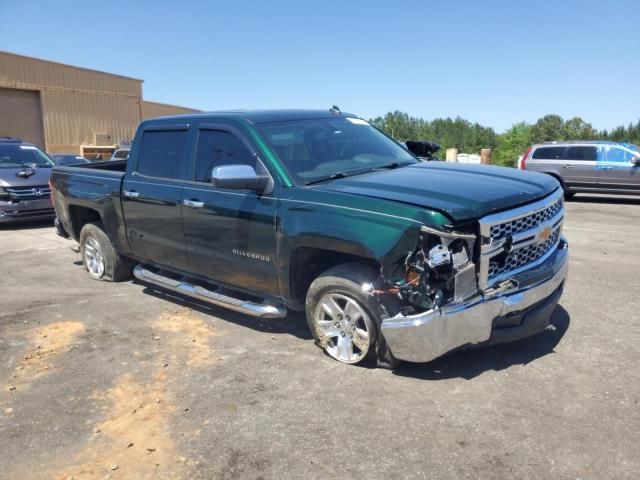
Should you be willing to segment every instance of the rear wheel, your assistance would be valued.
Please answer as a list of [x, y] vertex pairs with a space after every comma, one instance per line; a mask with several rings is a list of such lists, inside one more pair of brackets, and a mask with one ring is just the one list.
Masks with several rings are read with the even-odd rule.
[[377, 360], [377, 366], [393, 368], [399, 363], [391, 354], [380, 332], [383, 311], [377, 299], [362, 290], [362, 285], [372, 281], [377, 275], [376, 271], [360, 264], [345, 264], [333, 268], [324, 273], [312, 282], [307, 294], [305, 307], [308, 324], [317, 345], [333, 358], [343, 363], [354, 364]]
[[123, 281], [131, 279], [132, 275], [133, 262], [119, 254], [115, 250], [104, 230], [102, 224], [98, 222], [88, 223], [82, 228], [80, 235], [80, 251], [83, 263], [89, 275], [93, 279], [107, 281]]

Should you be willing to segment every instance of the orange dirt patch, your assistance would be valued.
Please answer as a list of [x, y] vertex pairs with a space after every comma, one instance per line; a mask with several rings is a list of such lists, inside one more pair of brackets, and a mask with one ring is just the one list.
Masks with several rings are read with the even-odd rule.
[[172, 358], [173, 360], [186, 354], [186, 360], [187, 365], [198, 366], [210, 365], [215, 363], [216, 359], [212, 348], [210, 344], [210, 339], [214, 334], [213, 327], [205, 322], [200, 318], [190, 309], [185, 307], [164, 315], [151, 325], [160, 332], [158, 333], [162, 336], [169, 333], [169, 341], [172, 347]]
[[104, 401], [104, 420], [95, 426], [93, 436], [86, 449], [79, 454], [73, 464], [62, 469], [53, 477], [59, 479], [95, 479], [104, 477], [129, 479], [168, 478], [174, 479], [187, 477], [187, 470], [190, 462], [185, 458], [179, 456], [176, 446], [169, 433], [168, 417], [175, 411], [175, 407], [167, 398], [167, 392], [165, 375], [162, 371], [154, 375], [151, 385], [141, 385], [131, 374], [126, 374], [119, 378], [113, 387], [104, 392], [94, 394], [91, 398], [95, 400]]
[[[174, 479], [187, 478], [194, 463], [180, 454], [170, 431], [171, 419], [176, 410], [167, 387], [181, 364], [198, 368], [215, 363], [218, 359], [211, 345], [211, 339], [214, 335], [213, 327], [202, 320], [191, 309], [184, 307], [175, 309], [152, 322], [151, 326], [154, 339], [160, 343], [161, 350], [158, 354], [161, 365], [155, 372], [149, 382], [140, 382], [130, 373], [122, 375], [109, 390], [94, 393], [89, 399], [103, 403], [104, 419], [94, 426], [92, 438], [69, 465], [56, 469], [52, 478], [82, 480], [101, 479], [108, 475], [111, 479]], [[201, 432], [197, 430], [189, 433], [195, 437]]]
[[19, 390], [30, 384], [34, 380], [53, 371], [55, 358], [68, 351], [77, 335], [85, 330], [84, 323], [76, 321], [62, 321], [39, 327], [30, 334], [30, 346], [25, 352], [19, 366], [14, 371], [8, 389]]

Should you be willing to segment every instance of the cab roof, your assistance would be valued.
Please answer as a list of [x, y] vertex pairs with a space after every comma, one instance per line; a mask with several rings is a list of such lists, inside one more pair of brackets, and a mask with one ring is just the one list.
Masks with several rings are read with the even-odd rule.
[[342, 117], [357, 118], [357, 116], [346, 112], [338, 112], [329, 109], [325, 110], [297, 109], [279, 109], [277, 110], [238, 110], [218, 111], [153, 118], [147, 122], [182, 119], [183, 120], [194, 119], [205, 120], [209, 119], [213, 120], [227, 118], [244, 119], [253, 124], [259, 124], [301, 120], [305, 120], [329, 118], [338, 118]]
[[4, 136], [0, 136], [0, 143], [5, 143], [20, 144], [31, 145], [30, 143], [16, 137]]

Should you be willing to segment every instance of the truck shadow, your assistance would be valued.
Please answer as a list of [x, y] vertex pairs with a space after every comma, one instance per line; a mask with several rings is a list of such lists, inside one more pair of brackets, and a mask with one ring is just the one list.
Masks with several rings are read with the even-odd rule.
[[442, 380], [456, 378], [462, 378], [470, 380], [487, 371], [493, 370], [498, 371], [506, 369], [514, 365], [525, 365], [549, 354], [553, 353], [569, 327], [570, 321], [570, 314], [561, 306], [557, 306], [552, 315], [549, 328], [540, 334], [516, 342], [483, 348], [460, 350], [425, 364], [405, 363], [401, 365], [394, 371], [395, 375], [427, 380]]
[[288, 334], [304, 340], [308, 340], [313, 339], [308, 328], [304, 312], [290, 312], [285, 318], [263, 319], [252, 317], [210, 304], [204, 303], [182, 295], [150, 286], [147, 284], [134, 280], [134, 283], [145, 287], [142, 293], [185, 307], [190, 308], [201, 313], [215, 317], [227, 322], [230, 322], [243, 327], [252, 329], [260, 332], [274, 334]]

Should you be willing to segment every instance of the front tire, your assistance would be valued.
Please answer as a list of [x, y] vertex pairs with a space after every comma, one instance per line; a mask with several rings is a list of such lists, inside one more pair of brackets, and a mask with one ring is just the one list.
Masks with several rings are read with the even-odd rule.
[[363, 291], [362, 285], [373, 281], [377, 275], [374, 269], [358, 264], [345, 264], [330, 269], [313, 281], [307, 293], [305, 308], [308, 325], [317, 345], [333, 358], [341, 363], [356, 364], [377, 358], [379, 366], [394, 368], [399, 363], [391, 354], [380, 332], [380, 328], [383, 311], [378, 299]]
[[132, 278], [132, 273], [133, 263], [128, 259], [122, 256], [116, 252], [101, 223], [97, 222], [87, 223], [82, 229], [80, 235], [80, 251], [83, 263], [90, 277], [95, 280], [119, 282], [128, 280]]

